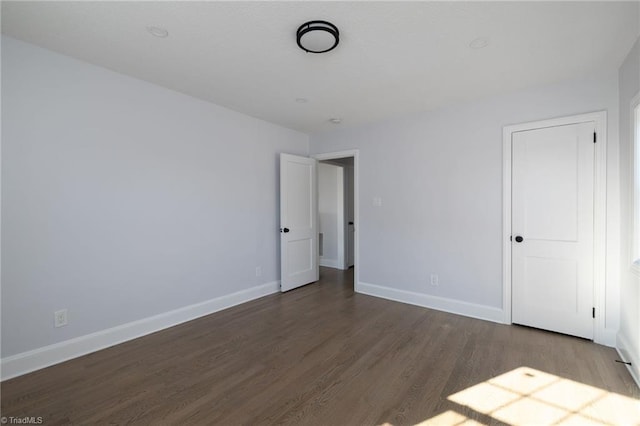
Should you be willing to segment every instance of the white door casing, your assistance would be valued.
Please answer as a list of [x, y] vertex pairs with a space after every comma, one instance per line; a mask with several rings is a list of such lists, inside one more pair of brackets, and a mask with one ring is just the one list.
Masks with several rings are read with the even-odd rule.
[[[614, 347], [616, 339], [616, 330], [607, 328], [605, 319], [606, 268], [606, 189], [607, 115], [604, 111], [506, 126], [503, 130], [503, 303], [504, 323], [512, 324], [512, 293], [513, 279], [516, 272], [512, 270], [512, 247], [516, 244], [509, 239], [518, 235], [514, 228], [512, 233], [512, 194], [512, 151], [512, 140], [515, 133], [531, 130], [570, 125], [590, 122], [597, 138], [594, 144], [593, 200], [593, 254], [592, 263], [593, 285], [593, 300], [592, 305], [595, 309], [595, 318], [591, 319], [593, 326], [593, 338], [594, 342]], [[591, 138], [595, 137], [592, 132]]]
[[281, 257], [281, 292], [287, 291], [315, 281], [319, 280], [317, 201], [317, 163], [315, 159], [281, 153], [280, 158], [280, 215]]
[[585, 338], [593, 339], [593, 277], [594, 147], [593, 136], [596, 127], [593, 121], [517, 132], [512, 133], [512, 322]]

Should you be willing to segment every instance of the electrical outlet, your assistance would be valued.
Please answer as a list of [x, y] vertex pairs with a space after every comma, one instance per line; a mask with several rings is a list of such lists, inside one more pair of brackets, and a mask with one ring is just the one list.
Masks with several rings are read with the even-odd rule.
[[62, 309], [64, 310], [55, 311], [54, 314], [54, 327], [57, 327], [56, 328], [65, 326], [68, 324], [67, 309]]
[[256, 277], [260, 277], [262, 274], [262, 269], [259, 265], [258, 267], [256, 267], [255, 273]]
[[433, 286], [438, 286], [439, 284], [439, 278], [437, 274], [431, 274], [430, 277], [430, 284]]

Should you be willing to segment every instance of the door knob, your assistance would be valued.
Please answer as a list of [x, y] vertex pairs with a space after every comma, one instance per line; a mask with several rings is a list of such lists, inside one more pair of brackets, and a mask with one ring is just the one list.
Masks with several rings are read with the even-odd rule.
[[515, 241], [519, 243], [523, 241], [525, 239], [521, 236], [516, 236], [515, 239]]
[[290, 232], [289, 228], [284, 227], [286, 228], [281, 228], [281, 232], [286, 233]]

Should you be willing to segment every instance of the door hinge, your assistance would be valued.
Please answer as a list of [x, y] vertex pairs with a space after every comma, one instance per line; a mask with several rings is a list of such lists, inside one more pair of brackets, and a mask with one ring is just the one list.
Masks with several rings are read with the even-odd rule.
[[593, 307], [592, 310], [592, 318], [595, 318], [595, 307]]
[[593, 143], [596, 143], [597, 139], [597, 134], [594, 130], [593, 137]]

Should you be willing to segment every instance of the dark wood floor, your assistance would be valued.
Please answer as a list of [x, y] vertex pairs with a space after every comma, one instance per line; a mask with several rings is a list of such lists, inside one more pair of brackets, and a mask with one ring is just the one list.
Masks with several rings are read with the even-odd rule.
[[[624, 366], [613, 361], [618, 358], [614, 350], [576, 338], [515, 326], [500, 325], [353, 293], [353, 273], [322, 268], [320, 282], [283, 294], [276, 294], [2, 383], [2, 416], [42, 416], [45, 424], [132, 424], [219, 425], [306, 424], [335, 425], [416, 424], [429, 419], [438, 424], [458, 424], [461, 417], [487, 424], [500, 424], [504, 417], [448, 397], [523, 366], [626, 397], [638, 398], [640, 393]], [[640, 419], [626, 418], [622, 423], [635, 424]]]

